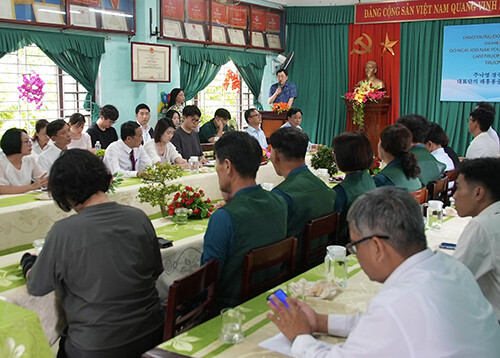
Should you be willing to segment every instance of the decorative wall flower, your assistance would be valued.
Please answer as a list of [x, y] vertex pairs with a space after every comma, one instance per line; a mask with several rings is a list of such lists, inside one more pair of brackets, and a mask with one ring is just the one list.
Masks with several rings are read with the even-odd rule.
[[29, 103], [36, 103], [36, 109], [40, 109], [43, 104], [42, 100], [45, 94], [43, 90], [45, 83], [35, 71], [31, 71], [32, 73], [23, 75], [23, 84], [17, 88], [20, 93], [19, 98], [24, 100]]
[[373, 86], [373, 84], [365, 80], [362, 81], [358, 82], [353, 91], [345, 94], [345, 95], [341, 97], [346, 99], [351, 103], [353, 110], [353, 123], [358, 125], [361, 130], [364, 125], [364, 109], [366, 101], [371, 101], [377, 103], [382, 99], [387, 98], [387, 93]]

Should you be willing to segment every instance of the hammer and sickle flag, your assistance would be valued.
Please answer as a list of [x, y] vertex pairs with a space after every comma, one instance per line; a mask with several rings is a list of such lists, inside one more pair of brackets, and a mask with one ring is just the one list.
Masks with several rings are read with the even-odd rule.
[[[370, 36], [365, 33], [362, 33], [362, 36], [358, 37], [354, 42], [354, 46], [358, 46], [362, 48], [361, 49], [357, 48], [353, 48], [353, 49], [350, 53], [351, 56], [354, 53], [361, 55], [372, 52], [372, 40]], [[366, 42], [362, 40], [366, 39]]]

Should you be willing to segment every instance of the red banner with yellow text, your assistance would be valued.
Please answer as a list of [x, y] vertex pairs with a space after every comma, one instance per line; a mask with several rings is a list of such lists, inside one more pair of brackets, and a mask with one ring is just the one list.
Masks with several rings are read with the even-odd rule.
[[493, 17], [500, 16], [500, 0], [471, 1], [463, 0], [429, 0], [427, 1], [419, 0], [417, 1], [370, 3], [360, 4], [355, 6], [355, 23], [359, 24], [389, 22], [400, 22], [443, 19], [464, 18]]

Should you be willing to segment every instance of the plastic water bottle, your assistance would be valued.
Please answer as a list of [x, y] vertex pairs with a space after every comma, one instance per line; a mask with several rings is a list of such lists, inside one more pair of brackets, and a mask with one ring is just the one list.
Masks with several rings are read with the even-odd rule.
[[347, 283], [347, 267], [346, 248], [342, 246], [335, 245], [327, 246], [327, 253], [325, 257], [325, 276], [327, 281], [335, 283], [342, 287], [346, 287]]
[[95, 149], [96, 151], [101, 149], [101, 145], [100, 141], [96, 141], [95, 145]]

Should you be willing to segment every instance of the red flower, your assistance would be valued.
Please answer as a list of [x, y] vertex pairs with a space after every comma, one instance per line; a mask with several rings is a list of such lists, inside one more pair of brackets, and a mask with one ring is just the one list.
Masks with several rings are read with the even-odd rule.
[[206, 203], [211, 203], [211, 199], [210, 201], [209, 197], [206, 201]]
[[183, 192], [181, 196], [183, 198], [185, 198], [187, 194], [185, 193], [187, 192]]
[[201, 211], [198, 209], [194, 209], [193, 212], [194, 215], [196, 215]]
[[199, 191], [200, 194], [204, 194], [204, 192], [201, 188]]
[[207, 209], [209, 210], [207, 211], [212, 212], [213, 211], [213, 207], [211, 207]]
[[210, 217], [211, 215], [211, 213], [209, 213], [208, 212], [207, 217]]

